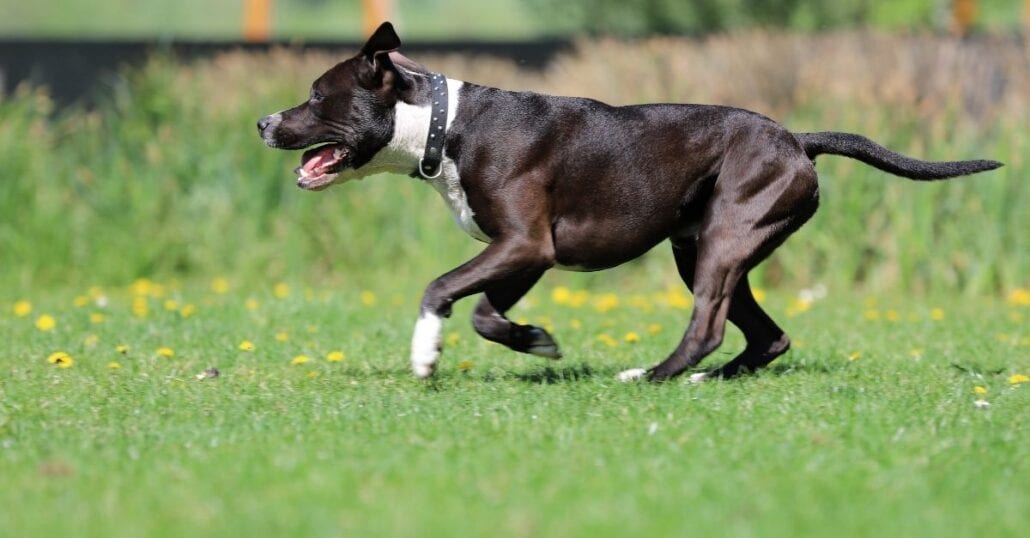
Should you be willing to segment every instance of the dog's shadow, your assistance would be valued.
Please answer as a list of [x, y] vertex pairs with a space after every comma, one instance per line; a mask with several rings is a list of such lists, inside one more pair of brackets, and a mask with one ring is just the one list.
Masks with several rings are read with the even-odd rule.
[[579, 364], [556, 368], [548, 366], [536, 371], [524, 373], [513, 373], [506, 377], [530, 384], [542, 384], [546, 385], [584, 381], [596, 377], [599, 373], [597, 370], [585, 364]]
[[[507, 374], [502, 378], [516, 380], [524, 383], [546, 385], [581, 382], [599, 378], [614, 378], [619, 373], [617, 369], [601, 369], [593, 368], [587, 364], [577, 364], [556, 368], [549, 365], [537, 370], [529, 372]], [[824, 363], [803, 361], [797, 362], [774, 363], [758, 372], [745, 373], [730, 379], [721, 379], [717, 382], [745, 382], [763, 376], [783, 377], [803, 372], [830, 375], [841, 369]], [[696, 370], [696, 372], [712, 372], [715, 368]]]

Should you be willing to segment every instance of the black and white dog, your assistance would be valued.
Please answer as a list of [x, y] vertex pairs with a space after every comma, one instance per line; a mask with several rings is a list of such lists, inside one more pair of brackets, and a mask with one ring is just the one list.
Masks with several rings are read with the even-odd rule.
[[788, 349], [790, 340], [754, 300], [746, 274], [812, 216], [818, 205], [818, 182], [813, 159], [821, 153], [851, 157], [893, 174], [918, 180], [943, 179], [1001, 167], [994, 161], [923, 162], [894, 153], [858, 135], [842, 133], [793, 133], [760, 114], [730, 107], [670, 104], [613, 107], [594, 100], [507, 91], [450, 79], [430, 71], [396, 52], [401, 42], [390, 23], [383, 23], [356, 56], [334, 66], [314, 82], [307, 102], [261, 119], [257, 127], [264, 141], [273, 148], [308, 149], [303, 155], [296, 184], [311, 191], [385, 171], [421, 177], [439, 192], [463, 230], [488, 245], [480, 254], [430, 283], [425, 293], [412, 341], [411, 362], [417, 377], [431, 376], [441, 350], [442, 319], [449, 316], [454, 301], [481, 292], [472, 322], [479, 335], [515, 350], [553, 358], [561, 357], [556, 342], [543, 328], [514, 324], [504, 315], [551, 267], [589, 272], [616, 266], [640, 256], [665, 239], [670, 238], [679, 274], [695, 296], [693, 315], [679, 346], [662, 362], [648, 369], [626, 370], [618, 378], [664, 380], [693, 367], [721, 344], [727, 318], [744, 332], [747, 347], [730, 362], [711, 372], [693, 374], [694, 381], [712, 375], [728, 377], [763, 367]]

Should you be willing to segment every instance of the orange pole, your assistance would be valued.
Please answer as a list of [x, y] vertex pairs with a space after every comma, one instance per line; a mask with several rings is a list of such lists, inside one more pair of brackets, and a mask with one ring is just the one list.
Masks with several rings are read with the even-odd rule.
[[1024, 0], [1023, 19], [1023, 24], [1026, 29], [1030, 30], [1030, 0]]
[[393, 12], [391, 0], [362, 0], [362, 31], [365, 36], [371, 35], [378, 26], [383, 22], [391, 20]]
[[244, 40], [251, 42], [267, 41], [270, 36], [270, 22], [271, 16], [272, 0], [244, 0], [243, 7], [243, 36]]

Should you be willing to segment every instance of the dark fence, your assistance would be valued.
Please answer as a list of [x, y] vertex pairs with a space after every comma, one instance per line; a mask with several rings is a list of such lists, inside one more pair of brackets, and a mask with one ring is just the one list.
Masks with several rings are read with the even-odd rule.
[[[0, 39], [0, 84], [6, 94], [25, 81], [36, 86], [45, 86], [58, 104], [63, 105], [78, 102], [91, 103], [99, 83], [123, 67], [139, 64], [153, 53], [166, 53], [185, 60], [209, 56], [230, 50], [263, 51], [278, 47], [302, 51], [311, 50], [353, 52], [360, 47], [359, 43], [335, 42], [278, 42], [256, 43], [201, 41], [84, 41], [62, 40]], [[572, 43], [564, 40], [544, 40], [527, 42], [465, 41], [434, 42], [405, 44], [404, 51], [412, 55], [423, 53], [456, 53], [467, 52], [509, 59], [532, 70], [542, 68], [558, 53], [569, 48]]]

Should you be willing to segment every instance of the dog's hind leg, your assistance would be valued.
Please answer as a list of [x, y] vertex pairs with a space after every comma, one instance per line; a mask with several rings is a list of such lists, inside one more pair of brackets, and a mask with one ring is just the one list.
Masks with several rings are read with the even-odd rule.
[[542, 275], [543, 270], [538, 273], [510, 279], [495, 285], [488, 289], [480, 299], [473, 313], [472, 322], [475, 331], [488, 340], [504, 345], [515, 351], [556, 359], [562, 358], [557, 344], [551, 335], [544, 329], [530, 325], [522, 325], [514, 323], [505, 317], [505, 313], [523, 296], [529, 291]]
[[[731, 377], [762, 368], [789, 349], [790, 342], [786, 334], [766, 313], [758, 304], [754, 297], [746, 274], [737, 284], [731, 299], [728, 315], [728, 319], [742, 331], [747, 342], [746, 347], [740, 354], [727, 364], [711, 372], [694, 374], [691, 379], [696, 381], [711, 377]], [[693, 241], [674, 244], [673, 251], [679, 274], [689, 288], [693, 291], [694, 275], [697, 253], [697, 247]]]

